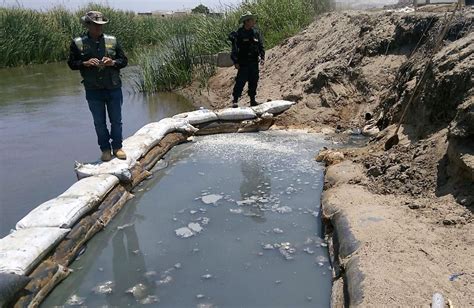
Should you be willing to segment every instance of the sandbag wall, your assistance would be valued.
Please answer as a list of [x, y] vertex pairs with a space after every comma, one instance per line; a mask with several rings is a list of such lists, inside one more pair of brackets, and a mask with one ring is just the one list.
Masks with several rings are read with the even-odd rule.
[[15, 229], [8, 235], [0, 240], [0, 307], [37, 307], [56, 286], [72, 272], [68, 267], [76, 258], [85, 244], [98, 232], [105, 228], [129, 199], [133, 198], [132, 189], [151, 175], [150, 170], [173, 146], [187, 141], [191, 136], [224, 133], [251, 132], [267, 130], [274, 124], [274, 117], [290, 108], [295, 103], [287, 101], [271, 101], [255, 107], [230, 108], [214, 111], [203, 109], [181, 114], [144, 126], [132, 136], [123, 141], [123, 148], [127, 155], [127, 160], [114, 159], [108, 162], [98, 163], [76, 163], [75, 170], [78, 181], [61, 195], [38, 206], [18, 222]]

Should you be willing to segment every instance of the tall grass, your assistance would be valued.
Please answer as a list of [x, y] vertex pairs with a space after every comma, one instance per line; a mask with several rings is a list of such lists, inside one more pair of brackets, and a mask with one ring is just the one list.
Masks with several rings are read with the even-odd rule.
[[67, 58], [69, 46], [72, 38], [82, 35], [85, 31], [79, 20], [86, 10], [100, 10], [111, 21], [106, 27], [106, 33], [116, 36], [125, 50], [140, 67], [141, 74], [136, 82], [140, 90], [149, 92], [175, 89], [196, 79], [205, 86], [208, 78], [216, 71], [213, 62], [208, 60], [208, 55], [230, 50], [229, 33], [237, 28], [240, 17], [247, 9], [259, 15], [258, 26], [264, 35], [267, 49], [273, 47], [286, 38], [293, 35], [309, 24], [317, 14], [328, 9], [330, 0], [244, 0], [241, 5], [232, 7], [222, 7], [223, 16], [207, 15], [193, 15], [176, 18], [161, 18], [153, 16], [138, 16], [132, 12], [114, 9], [110, 7], [92, 4], [72, 12], [60, 6], [47, 11], [39, 11], [17, 7], [0, 7], [0, 67], [59, 61]]
[[[198, 80], [201, 86], [207, 86], [207, 80], [215, 71], [215, 64], [208, 60], [209, 56], [218, 52], [230, 50], [229, 33], [237, 28], [240, 17], [246, 10], [258, 14], [258, 26], [265, 38], [266, 47], [270, 48], [280, 43], [285, 39], [295, 34], [308, 25], [316, 15], [329, 9], [329, 0], [246, 0], [239, 6], [225, 8], [223, 17], [209, 16], [203, 15], [189, 18], [179, 23], [179, 28], [185, 32], [186, 44], [165, 44], [161, 47], [164, 53], [154, 51], [150, 53], [145, 53], [138, 61], [143, 73], [138, 83], [140, 90], [147, 92], [166, 90], [172, 90], [188, 83], [192, 80]], [[177, 74], [170, 74], [171, 70]], [[177, 33], [175, 30], [170, 33]], [[178, 64], [181, 60], [184, 63]]]
[[36, 63], [42, 63], [65, 60], [67, 56], [71, 39], [85, 33], [85, 29], [80, 22], [80, 17], [89, 10], [97, 10], [102, 12], [109, 18], [110, 22], [106, 27], [106, 32], [117, 37], [125, 50], [131, 52], [137, 48], [155, 45], [171, 35], [164, 32], [167, 23], [165, 19], [145, 16], [138, 16], [134, 13], [115, 9], [105, 6], [92, 4], [73, 12], [60, 6], [47, 11], [40, 11], [18, 7], [0, 7], [0, 67], [15, 66]]

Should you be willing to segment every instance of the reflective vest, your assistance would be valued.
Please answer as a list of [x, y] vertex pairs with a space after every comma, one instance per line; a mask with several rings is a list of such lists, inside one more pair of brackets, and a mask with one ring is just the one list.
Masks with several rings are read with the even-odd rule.
[[[99, 39], [98, 43], [87, 35], [75, 38], [74, 42], [81, 54], [81, 61], [87, 61], [92, 58], [96, 58], [100, 60], [104, 57], [108, 57], [115, 60], [116, 55], [117, 39], [113, 36], [103, 34], [105, 35]], [[120, 70], [115, 67], [84, 67], [80, 71], [85, 89], [113, 89], [121, 86]]]

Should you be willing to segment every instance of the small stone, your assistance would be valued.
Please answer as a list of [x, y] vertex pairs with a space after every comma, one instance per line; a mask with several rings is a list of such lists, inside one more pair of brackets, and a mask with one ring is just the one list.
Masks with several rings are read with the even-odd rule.
[[443, 220], [443, 224], [448, 226], [449, 225], [456, 225], [456, 221], [451, 219], [446, 218], [446, 219]]
[[411, 209], [419, 209], [420, 207], [420, 205], [416, 204], [410, 204], [407, 206]]
[[382, 173], [381, 169], [379, 169], [381, 168], [377, 166], [373, 166], [368, 169], [367, 174], [370, 176], [377, 177], [381, 175]]

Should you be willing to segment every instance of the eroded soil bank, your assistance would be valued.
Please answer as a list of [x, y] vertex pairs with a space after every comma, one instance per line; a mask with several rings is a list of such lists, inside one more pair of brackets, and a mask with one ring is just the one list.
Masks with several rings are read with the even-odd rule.
[[[473, 89], [474, 51], [473, 10], [464, 9], [457, 12], [449, 25], [440, 50], [435, 52], [436, 38], [449, 19], [450, 14], [429, 12], [401, 13], [384, 11], [331, 13], [322, 16], [305, 30], [269, 51], [266, 65], [262, 68], [258, 99], [262, 101], [281, 98], [298, 102], [290, 111], [279, 117], [277, 125], [284, 127], [303, 127], [326, 133], [337, 144], [349, 134], [360, 129], [371, 138], [365, 147], [322, 153], [320, 158], [328, 163], [323, 205], [328, 222], [334, 226], [335, 251], [342, 267], [334, 287], [333, 304], [344, 302], [361, 305], [430, 305], [432, 293], [440, 292], [457, 307], [474, 306], [474, 220], [474, 102]], [[183, 90], [197, 105], [216, 108], [229, 106], [235, 69], [220, 69], [210, 81], [208, 90], [200, 91], [193, 87]], [[391, 136], [431, 57], [426, 76], [402, 125], [399, 144], [388, 150], [383, 149], [385, 142]], [[242, 98], [241, 105], [247, 104], [247, 98]]]

